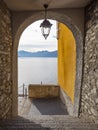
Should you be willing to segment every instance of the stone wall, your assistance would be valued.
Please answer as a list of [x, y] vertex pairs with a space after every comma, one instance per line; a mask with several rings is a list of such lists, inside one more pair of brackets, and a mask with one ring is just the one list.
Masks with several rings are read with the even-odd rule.
[[59, 97], [59, 86], [55, 85], [43, 85], [35, 84], [37, 85], [31, 84], [30, 84], [28, 88], [28, 95], [29, 97], [38, 98], [46, 98]]
[[82, 91], [81, 108], [80, 110], [82, 118], [83, 117], [88, 118], [95, 121], [98, 121], [98, 0], [93, 0], [91, 4], [86, 7], [85, 24], [85, 37], [84, 58], [83, 78]]
[[0, 119], [2, 119], [3, 117], [3, 119], [11, 117], [11, 113], [12, 109], [11, 111], [12, 105], [11, 107], [12, 101], [12, 89], [11, 72], [11, 55], [12, 41], [11, 32], [11, 28], [10, 13], [6, 6], [3, 2], [4, 1], [0, 0]]

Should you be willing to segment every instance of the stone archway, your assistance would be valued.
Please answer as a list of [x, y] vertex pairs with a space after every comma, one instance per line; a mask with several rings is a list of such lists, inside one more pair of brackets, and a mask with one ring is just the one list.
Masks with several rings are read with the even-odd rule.
[[[76, 78], [75, 83], [74, 104], [72, 110], [73, 108], [72, 112], [73, 111], [72, 115], [78, 117], [79, 113], [79, 109], [80, 95], [81, 88], [82, 72], [82, 63], [83, 59], [82, 61], [83, 55], [83, 38], [81, 33], [77, 26], [74, 24], [70, 18], [63, 14], [51, 11], [49, 11], [48, 14], [48, 18], [54, 20], [58, 21], [66, 25], [72, 32], [76, 41]], [[39, 20], [43, 19], [44, 13], [45, 12], [38, 12], [34, 13], [34, 15], [32, 15], [26, 19], [22, 23], [18, 28], [15, 35], [14, 39], [13, 50], [13, 62], [12, 60], [13, 66], [12, 70], [13, 72], [13, 97], [12, 112], [13, 116], [16, 116], [18, 111], [18, 104], [17, 100], [18, 96], [17, 93], [18, 95], [17, 89], [18, 91], [17, 78], [17, 52], [19, 40], [22, 33], [24, 29], [32, 23], [38, 20]]]

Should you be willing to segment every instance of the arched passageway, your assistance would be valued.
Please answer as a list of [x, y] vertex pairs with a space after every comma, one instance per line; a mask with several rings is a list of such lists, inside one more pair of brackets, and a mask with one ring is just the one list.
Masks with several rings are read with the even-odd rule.
[[[50, 11], [48, 13], [48, 18], [53, 20], [57, 20], [57, 21], [62, 23], [66, 25], [71, 31], [72, 32], [76, 42], [76, 74], [75, 83], [74, 98], [74, 102], [72, 106], [71, 113], [70, 110], [69, 110], [69, 114], [73, 115], [74, 116], [78, 116], [79, 112], [79, 107], [80, 95], [81, 85], [82, 69], [82, 65], [83, 49], [83, 39], [82, 35], [80, 31], [77, 27], [72, 21], [70, 18], [65, 15], [60, 14], [62, 13], [58, 13]], [[17, 96], [18, 98], [17, 92], [18, 88], [17, 87], [17, 50], [20, 36], [24, 29], [33, 22], [37, 21], [38, 20], [43, 19], [43, 12], [38, 13], [38, 12], [36, 13], [30, 17], [29, 16], [27, 20], [26, 18], [22, 24], [21, 22], [21, 24], [17, 29], [16, 33], [14, 37], [13, 52], [13, 103], [12, 107], [13, 112], [13, 116], [17, 115], [17, 107], [18, 109]], [[67, 108], [69, 109], [71, 108]]]

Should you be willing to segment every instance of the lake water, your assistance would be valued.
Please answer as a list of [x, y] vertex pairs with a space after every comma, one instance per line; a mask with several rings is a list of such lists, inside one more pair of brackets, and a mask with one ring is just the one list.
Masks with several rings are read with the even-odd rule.
[[20, 58], [19, 56], [18, 61], [18, 87], [21, 87], [23, 84], [23, 82], [26, 86], [30, 84], [41, 84], [42, 81], [42, 84], [57, 84], [57, 58], [27, 58], [29, 57], [25, 58]]

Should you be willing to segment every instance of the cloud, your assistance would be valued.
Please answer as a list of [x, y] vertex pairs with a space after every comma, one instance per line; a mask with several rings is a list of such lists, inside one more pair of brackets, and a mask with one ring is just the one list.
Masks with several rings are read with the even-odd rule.
[[36, 44], [32, 45], [31, 44], [27, 45], [21, 45], [18, 47], [34, 47], [38, 48], [41, 47], [39, 48], [48, 47], [56, 47], [56, 45], [52, 44], [54, 45], [48, 45], [50, 44], [46, 45], [39, 45], [41, 44], [37, 45], [38, 44], [34, 45]]

